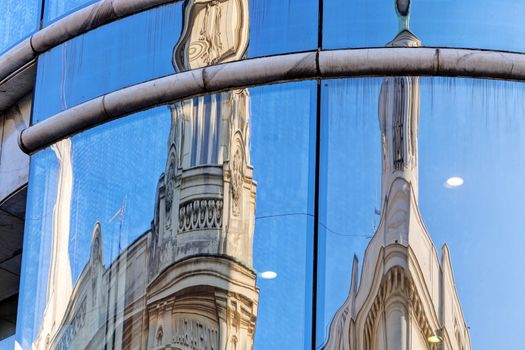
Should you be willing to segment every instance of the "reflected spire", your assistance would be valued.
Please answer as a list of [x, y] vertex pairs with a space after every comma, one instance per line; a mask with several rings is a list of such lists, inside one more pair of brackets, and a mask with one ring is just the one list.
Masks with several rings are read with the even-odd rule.
[[[451, 334], [455, 331], [467, 335], [452, 346], [449, 339], [443, 339], [448, 350], [470, 349], [470, 341], [463, 314], [454, 310], [461, 310], [454, 283], [448, 250], [444, 249], [442, 261], [438, 260], [437, 252], [423, 222], [418, 203], [418, 133], [420, 102], [419, 76], [387, 77], [383, 81], [379, 98], [379, 127], [381, 132], [382, 160], [382, 203], [380, 224], [366, 250], [361, 270], [361, 278], [357, 287], [355, 261], [352, 271], [350, 295], [336, 313], [331, 323], [329, 336], [324, 349], [331, 350], [401, 349], [406, 350], [418, 349], [437, 350], [437, 345], [429, 342], [433, 335], [444, 330], [444, 334]], [[400, 19], [400, 32], [388, 46], [395, 47], [411, 47], [421, 45], [420, 41], [408, 29], [410, 0], [396, 0], [396, 10]]]
[[410, 31], [409, 27], [410, 15], [411, 0], [395, 0], [395, 7], [398, 18], [399, 26], [399, 32], [406, 31]]

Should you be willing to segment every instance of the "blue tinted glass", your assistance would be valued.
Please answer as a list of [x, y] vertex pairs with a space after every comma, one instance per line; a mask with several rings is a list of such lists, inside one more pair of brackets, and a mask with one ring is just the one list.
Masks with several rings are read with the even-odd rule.
[[162, 7], [135, 15], [94, 30], [84, 35], [73, 39], [39, 56], [34, 109], [34, 124], [54, 114], [100, 95], [154, 78], [173, 73], [174, 69], [171, 62], [173, 46], [178, 40], [181, 29], [181, 3]]
[[[525, 26], [520, 15], [525, 11], [525, 3], [521, 1], [505, 0], [466, 0], [462, 1], [442, 0], [429, 0], [419, 1], [413, 0], [411, 6], [410, 23], [409, 27], [412, 32], [421, 39], [423, 46], [437, 46], [479, 48], [516, 51], [525, 51]], [[383, 46], [395, 37], [398, 32], [398, 21], [393, 1], [367, 0], [348, 1], [344, 0], [325, 0], [324, 5], [323, 38], [323, 44], [325, 48], [331, 48], [374, 47]]]
[[[525, 159], [523, 153], [525, 146], [525, 104], [525, 86], [521, 83], [485, 80], [437, 78], [422, 80], [420, 135], [420, 208], [429, 232], [437, 247], [447, 244], [450, 252], [456, 285], [474, 349], [512, 349], [523, 340], [521, 325], [525, 308], [525, 302], [520, 291], [525, 285], [523, 279], [517, 278], [523, 267], [523, 254], [521, 248], [525, 243], [523, 218], [525, 214], [525, 207], [520, 204], [525, 193], [522, 179], [525, 173]], [[459, 177], [464, 181], [460, 186], [449, 179]]]
[[44, 4], [44, 16], [43, 23], [45, 27], [52, 22], [70, 13], [83, 7], [96, 2], [98, 0], [46, 0]]
[[0, 3], [0, 54], [2, 53], [18, 42], [25, 38], [38, 29], [39, 21], [40, 23], [41, 0], [2, 0]]
[[[525, 88], [522, 83], [482, 80], [438, 78], [397, 77], [380, 79], [353, 79], [323, 82], [322, 103], [318, 277], [317, 348], [335, 349], [349, 341], [361, 341], [381, 347], [387, 334], [389, 344], [407, 338], [395, 330], [410, 328], [409, 335], [414, 348], [426, 348], [430, 338], [444, 334], [457, 349], [511, 349], [520, 342], [522, 313], [525, 308], [520, 291], [523, 283], [514, 276], [520, 275], [524, 208], [519, 204], [525, 190], [522, 183], [525, 170], [523, 153], [525, 131], [524, 106]], [[416, 312], [412, 318], [397, 317], [407, 312], [407, 306]], [[506, 333], [504, 338], [494, 335]]]
[[97, 2], [97, 0], [47, 0], [44, 4], [44, 27], [51, 23], [60, 18], [70, 13], [90, 4]]
[[380, 206], [381, 177], [380, 136], [378, 124], [377, 109], [369, 106], [376, 106], [380, 88], [380, 79], [356, 79], [322, 81], [322, 108], [319, 209], [318, 281], [317, 298], [318, 307], [317, 318], [317, 347], [321, 346], [327, 341], [329, 325], [335, 313], [348, 296], [354, 253], [361, 260], [367, 244], [379, 222], [379, 218], [376, 212]]
[[318, 0], [249, 0], [250, 12], [250, 44], [248, 52], [249, 57], [265, 56], [282, 53], [311, 50], [317, 49], [318, 43]]
[[[147, 11], [109, 24], [73, 39], [39, 56], [34, 115], [34, 123], [45, 119], [52, 115], [93, 98], [127, 86], [181, 71], [244, 58], [247, 51], [249, 56], [257, 56], [312, 49], [317, 46], [317, 6], [308, 6], [298, 1], [266, 1], [250, 3], [246, 0], [238, 3], [234, 2], [214, 3], [208, 8], [192, 2], [181, 2]], [[221, 22], [218, 29], [211, 18]], [[282, 16], [281, 11], [286, 11], [290, 16]]]
[[71, 40], [39, 56], [33, 118], [35, 123], [61, 111], [98, 96], [120, 88], [136, 84], [151, 79], [174, 73], [172, 62], [173, 47], [178, 41], [181, 30], [181, 3], [161, 7], [129, 17], [99, 28]]
[[82, 349], [91, 344], [137, 348], [141, 343], [152, 349], [158, 346], [208, 348], [232, 348], [238, 343], [241, 348], [273, 349], [281, 344], [290, 349], [309, 348], [312, 327], [313, 195], [315, 147], [316, 82], [298, 83], [232, 91], [195, 98], [142, 112], [92, 129], [59, 142], [32, 157], [16, 341], [23, 350], [46, 348]]
[[14, 349], [15, 340], [15, 336], [14, 335], [10, 337], [0, 341], [0, 350], [10, 350]]
[[[66, 296], [51, 288], [53, 271], [58, 271], [63, 291], [73, 293], [70, 287], [86, 280], [86, 274], [92, 274], [91, 251], [94, 228], [98, 222], [102, 228], [100, 245], [103, 252], [101, 263], [108, 268], [118, 257], [122, 258], [122, 252], [150, 228], [158, 178], [150, 175], [162, 173], [166, 158], [165, 149], [170, 120], [169, 108], [164, 107], [141, 113], [127, 119], [114, 122], [86, 132], [62, 142], [62, 149], [47, 149], [32, 157], [24, 246], [24, 253], [17, 325], [17, 340], [23, 349], [30, 349], [32, 344], [40, 344], [48, 332], [56, 331], [58, 326], [51, 327], [45, 322], [51, 318], [49, 308], [54, 308], [56, 315], [64, 314], [65, 309], [49, 304]], [[73, 321], [64, 319], [62, 323], [69, 324]], [[61, 316], [54, 316], [59, 324]], [[59, 235], [67, 238], [60, 242]], [[83, 295], [77, 295], [81, 302]], [[53, 268], [52, 260], [57, 264]]]
[[[259, 301], [259, 311], [255, 336], [255, 349], [310, 349], [311, 330], [312, 288], [313, 183], [314, 179], [316, 88], [315, 82], [298, 83], [257, 88], [252, 90], [252, 160], [257, 187], [257, 192], [254, 246], [254, 267], [258, 273]], [[278, 274], [274, 279], [266, 279], [264, 273], [269, 271]]]

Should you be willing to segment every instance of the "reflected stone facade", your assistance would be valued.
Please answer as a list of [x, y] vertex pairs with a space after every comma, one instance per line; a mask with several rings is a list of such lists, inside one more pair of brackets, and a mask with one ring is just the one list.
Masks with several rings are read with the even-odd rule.
[[[332, 320], [329, 332], [329, 338], [323, 349], [370, 350], [401, 350], [442, 349], [465, 350], [470, 349], [470, 339], [455, 287], [448, 247], [442, 246], [441, 261], [423, 222], [418, 206], [418, 134], [420, 97], [419, 96], [419, 77], [397, 77], [385, 79], [382, 84], [379, 100], [379, 122], [381, 133], [382, 155], [382, 204], [380, 223], [365, 252], [360, 279], [358, 279], [358, 260], [354, 258], [349, 295]], [[403, 30], [389, 46], [419, 46], [420, 42], [409, 30]]]
[[[57, 196], [53, 213], [52, 238], [46, 305], [40, 327], [32, 345], [33, 350], [104, 349], [248, 350], [254, 347], [259, 296], [253, 264], [253, 240], [255, 220], [256, 185], [250, 160], [250, 97], [247, 89], [239, 89], [213, 95], [197, 97], [169, 105], [171, 125], [167, 146], [167, 161], [157, 186], [154, 215], [151, 228], [122, 251], [107, 267], [104, 263], [102, 224], [94, 222], [89, 259], [75, 284], [72, 280], [69, 252], [71, 205], [73, 185], [72, 143], [68, 138], [52, 146], [59, 163]], [[393, 77], [383, 80], [379, 101], [379, 123], [382, 150], [381, 221], [366, 250], [359, 280], [357, 257], [353, 261], [350, 291], [347, 299], [334, 316], [324, 349], [371, 350], [447, 349], [454, 350], [470, 350], [470, 339], [456, 291], [448, 249], [443, 246], [440, 259], [423, 222], [418, 206], [418, 165], [419, 77]], [[173, 52], [173, 64], [176, 71], [184, 71], [246, 58], [249, 31], [248, 0], [190, 0], [185, 2], [183, 33]], [[395, 1], [401, 32], [388, 46], [419, 47], [421, 42], [409, 31], [410, 1]]]
[[[53, 242], [46, 311], [37, 337], [32, 345], [32, 349], [207, 349], [253, 349], [258, 301], [255, 273], [252, 268], [252, 258], [256, 188], [250, 163], [249, 100], [248, 90], [236, 90], [212, 96], [199, 97], [169, 106], [172, 117], [166, 168], [158, 183], [155, 211], [151, 229], [126, 248], [108, 267], [104, 266], [101, 225], [96, 223], [92, 234], [90, 258], [74, 286], [71, 280], [70, 258], [68, 252], [69, 226], [73, 178], [71, 141], [67, 139], [52, 146], [60, 163], [57, 194], [53, 222]], [[183, 34], [174, 51], [174, 66], [180, 71], [244, 58], [248, 43], [248, 0], [195, 1], [185, 3], [185, 20]]]

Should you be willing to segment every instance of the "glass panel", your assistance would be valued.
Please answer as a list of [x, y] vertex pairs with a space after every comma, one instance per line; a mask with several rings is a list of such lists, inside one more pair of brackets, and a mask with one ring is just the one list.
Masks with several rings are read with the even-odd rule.
[[58, 19], [65, 16], [70, 13], [80, 9], [81, 8], [91, 4], [97, 2], [97, 0], [46, 0], [44, 3], [44, 16], [43, 20], [44, 26], [46, 26]]
[[2, 0], [0, 3], [0, 55], [11, 47], [37, 30], [40, 22], [41, 0]]
[[[317, 48], [317, 11], [316, 0], [307, 0], [313, 4], [306, 6], [303, 0], [267, 1], [229, 0], [218, 2], [209, 1], [209, 6], [203, 6], [201, 2], [190, 1], [164, 6], [119, 20], [75, 38], [39, 56], [33, 123], [39, 122], [61, 111], [96, 97], [121, 88], [181, 71], [243, 59], [247, 56], [257, 56]], [[283, 11], [289, 15], [282, 16]]]
[[[252, 161], [254, 168], [254, 177], [257, 182], [257, 193], [254, 247], [254, 268], [258, 271], [259, 309], [255, 339], [255, 349], [311, 349], [312, 307], [312, 262], [313, 200], [315, 143], [316, 82], [303, 82], [291, 84], [271, 86], [252, 89]], [[275, 272], [277, 277], [272, 276], [271, 272]]]
[[312, 50], [318, 49], [318, 0], [250, 0], [250, 44], [248, 52], [249, 57], [265, 56], [283, 53]]
[[129, 17], [99, 28], [69, 41], [41, 55], [38, 60], [38, 67], [33, 118], [34, 124], [54, 114], [98, 96], [120, 88], [136, 84], [154, 78], [173, 73], [172, 56], [173, 45], [177, 42], [182, 23], [180, 2], [172, 5], [164, 6]]
[[371, 108], [379, 95], [380, 83], [379, 79], [359, 79], [355, 80], [333, 80], [323, 81], [322, 93], [321, 156], [319, 206], [319, 231], [318, 278], [317, 301], [318, 305], [317, 318], [317, 348], [327, 340], [328, 327], [335, 313], [348, 296], [354, 253], [362, 262], [362, 255], [373, 232], [379, 221], [379, 217], [376, 213], [380, 206], [380, 185], [381, 163], [377, 109]]
[[[200, 97], [160, 107], [109, 123], [57, 143], [33, 156], [32, 161], [16, 340], [21, 349], [147, 348], [246, 349], [273, 349], [280, 343], [291, 349], [308, 348], [311, 337], [313, 184], [315, 145], [316, 82], [304, 82], [245, 90], [238, 90]], [[284, 167], [294, 167], [293, 171], [281, 172]]]
[[[410, 20], [409, 29], [422, 40], [423, 45], [430, 46], [465, 47], [517, 51], [525, 51], [525, 27], [521, 15], [525, 10], [525, 2], [509, 0], [465, 0], [461, 1], [443, 0], [427, 0], [423, 1], [411, 1]], [[383, 46], [395, 37], [401, 27], [398, 23], [404, 23], [403, 17], [398, 21], [393, 1], [371, 0], [325, 0], [324, 4], [323, 43], [325, 48], [331, 48], [374, 47]]]
[[14, 335], [10, 337], [0, 341], [0, 350], [13, 350], [14, 348], [15, 341], [15, 337]]
[[[424, 89], [421, 98], [420, 155], [420, 209], [426, 225], [437, 247], [447, 244], [450, 251], [456, 286], [461, 302], [461, 309], [453, 308], [457, 317], [463, 310], [468, 325], [473, 349], [512, 349], [522, 342], [522, 323], [525, 304], [521, 291], [525, 284], [521, 278], [523, 263], [522, 247], [525, 243], [523, 218], [525, 214], [525, 207], [521, 204], [525, 191], [522, 180], [525, 174], [525, 160], [523, 151], [525, 147], [525, 85], [521, 83], [485, 80], [427, 78], [422, 81]], [[459, 332], [454, 332], [452, 339], [460, 340], [466, 337]]]
[[364, 348], [385, 349], [385, 344], [399, 348], [423, 349], [430, 348], [429, 342], [447, 342], [454, 349], [512, 349], [520, 342], [522, 314], [525, 308], [521, 292], [521, 255], [524, 207], [518, 204], [525, 193], [521, 180], [525, 174], [525, 160], [521, 151], [525, 146], [525, 106], [522, 102], [525, 96], [525, 86], [521, 83], [496, 81], [443, 78], [392, 77], [381, 79], [352, 79], [323, 82], [322, 104], [318, 278], [317, 348], [338, 349], [355, 342]]

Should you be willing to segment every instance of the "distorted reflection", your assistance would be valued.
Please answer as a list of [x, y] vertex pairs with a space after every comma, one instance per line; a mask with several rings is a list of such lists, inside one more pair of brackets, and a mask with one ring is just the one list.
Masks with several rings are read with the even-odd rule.
[[[355, 255], [352, 266], [350, 288], [347, 299], [334, 315], [324, 349], [334, 350], [339, 349], [361, 350], [370, 349], [437, 349], [437, 342], [429, 342], [435, 335], [437, 330], [449, 334], [446, 348], [459, 350], [470, 349], [470, 337], [463, 315], [456, 290], [447, 245], [442, 246], [441, 262], [435, 247], [425, 227], [419, 211], [418, 137], [420, 102], [419, 77], [397, 77], [385, 79], [381, 85], [379, 100], [379, 122], [382, 151], [381, 188], [381, 205], [379, 225], [365, 251], [359, 281], [358, 260]], [[396, 9], [400, 22], [400, 32], [388, 46], [401, 47], [418, 47], [422, 43], [408, 29], [410, 1], [396, 0]]]
[[[199, 97], [169, 106], [172, 122], [168, 140], [166, 168], [158, 183], [154, 216], [151, 228], [124, 248], [119, 247], [119, 254], [106, 266], [104, 262], [103, 235], [100, 222], [94, 223], [89, 260], [73, 286], [69, 252], [71, 196], [73, 184], [72, 149], [70, 140], [66, 139], [52, 146], [59, 161], [58, 186], [54, 212], [47, 302], [38, 334], [32, 343], [31, 349], [144, 348], [217, 349], [253, 349], [258, 299], [256, 276], [252, 266], [256, 187], [250, 162], [249, 95], [247, 90], [236, 90], [212, 96]], [[174, 64], [179, 71], [242, 58], [246, 54], [248, 26], [246, 1], [226, 1], [190, 1], [185, 4], [185, 24], [184, 33], [175, 49]], [[123, 219], [125, 208], [124, 203], [110, 221]], [[240, 14], [237, 21], [231, 21], [232, 14]]]

